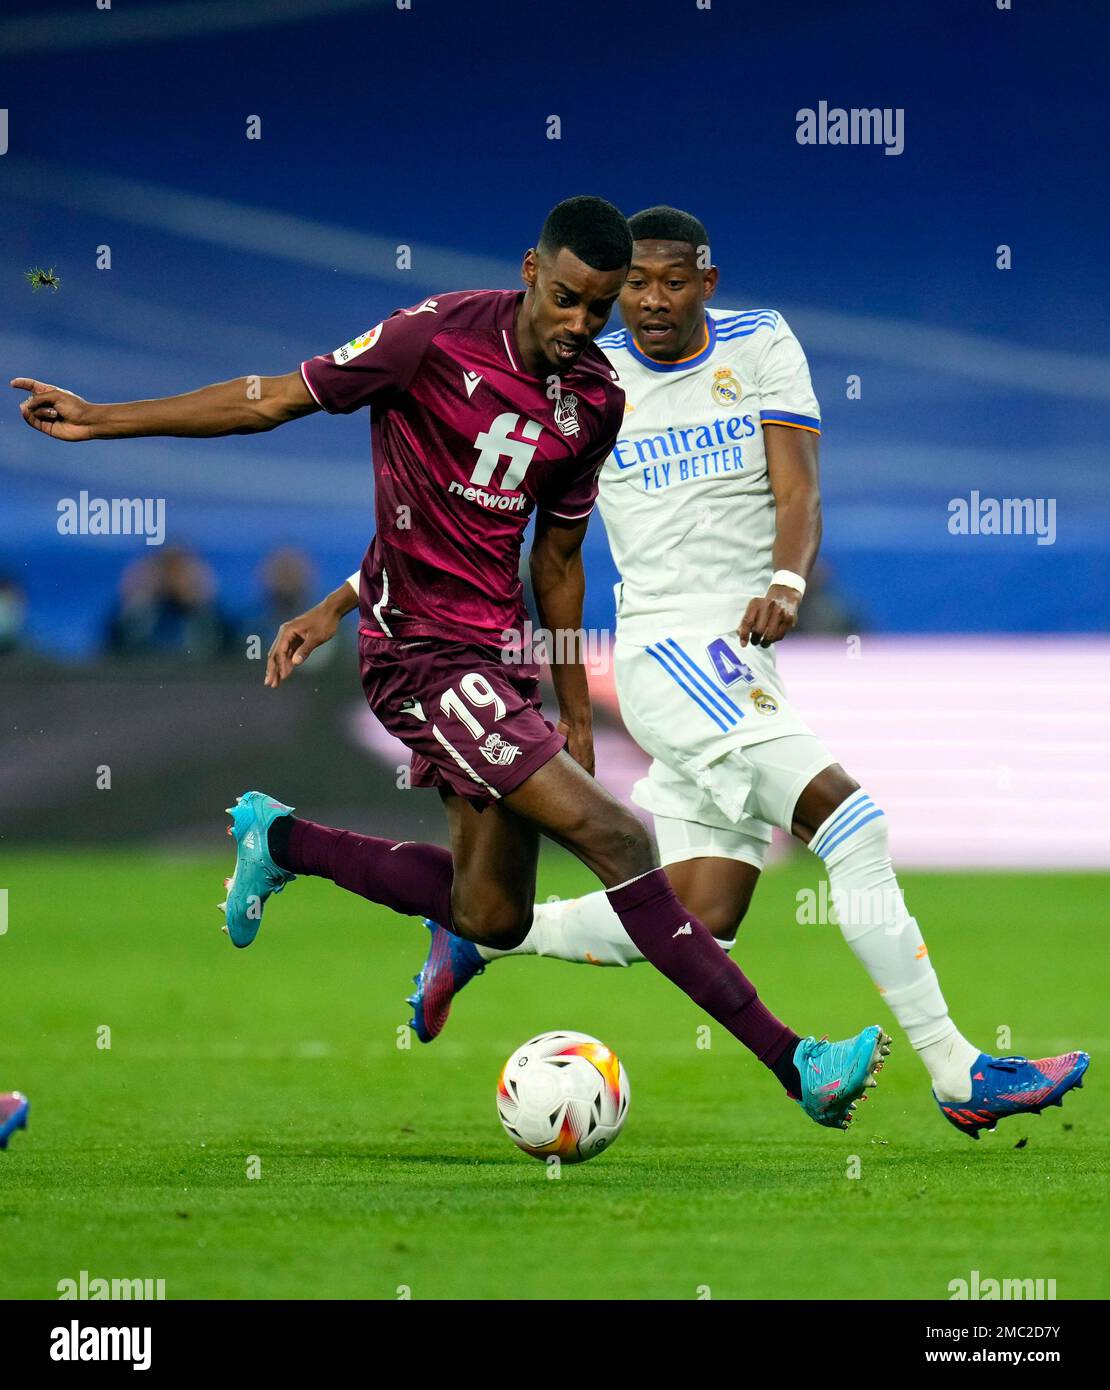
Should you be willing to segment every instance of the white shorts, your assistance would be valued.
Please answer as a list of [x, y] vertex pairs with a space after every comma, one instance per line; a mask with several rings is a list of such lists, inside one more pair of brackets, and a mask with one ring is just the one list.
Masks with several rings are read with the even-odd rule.
[[643, 644], [622, 640], [619, 629], [614, 653], [616, 686], [623, 720], [636, 742], [654, 759], [647, 775], [633, 788], [633, 802], [654, 814], [662, 863], [698, 857], [730, 857], [762, 867], [774, 825], [790, 833], [796, 801], [810, 781], [837, 760], [791, 707], [777, 672], [773, 648], [740, 647], [734, 631], [713, 635], [661, 631], [657, 640]]

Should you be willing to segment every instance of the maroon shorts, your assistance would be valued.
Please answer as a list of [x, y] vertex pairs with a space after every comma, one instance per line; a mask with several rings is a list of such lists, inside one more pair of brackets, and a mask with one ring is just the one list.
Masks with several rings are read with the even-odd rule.
[[498, 649], [436, 639], [385, 639], [360, 630], [359, 644], [362, 685], [371, 710], [384, 727], [411, 750], [411, 785], [443, 787], [466, 798], [481, 809], [509, 793], [562, 750], [566, 740], [542, 714], [537, 666], [533, 663], [507, 664]]

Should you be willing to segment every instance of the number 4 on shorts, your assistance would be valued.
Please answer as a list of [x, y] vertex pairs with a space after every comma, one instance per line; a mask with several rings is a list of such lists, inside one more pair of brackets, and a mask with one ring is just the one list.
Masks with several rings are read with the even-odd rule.
[[726, 638], [718, 638], [708, 645], [706, 650], [721, 684], [728, 686], [741, 679], [749, 683], [755, 680], [754, 674], [748, 665], [741, 660], [731, 647]]

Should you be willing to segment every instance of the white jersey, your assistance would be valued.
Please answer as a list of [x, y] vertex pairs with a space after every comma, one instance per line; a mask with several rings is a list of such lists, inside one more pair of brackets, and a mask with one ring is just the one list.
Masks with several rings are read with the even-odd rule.
[[713, 627], [718, 612], [736, 612], [737, 621], [749, 597], [764, 595], [772, 575], [772, 550], [776, 532], [775, 503], [768, 476], [762, 426], [771, 423], [820, 432], [819, 411], [803, 350], [779, 312], [771, 310], [730, 312], [708, 309], [706, 344], [693, 355], [677, 363], [657, 363], [642, 353], [628, 329], [598, 339], [626, 391], [626, 416], [616, 447], [601, 469], [599, 504], [621, 580], [618, 629], [628, 629], [637, 616], [673, 611]]

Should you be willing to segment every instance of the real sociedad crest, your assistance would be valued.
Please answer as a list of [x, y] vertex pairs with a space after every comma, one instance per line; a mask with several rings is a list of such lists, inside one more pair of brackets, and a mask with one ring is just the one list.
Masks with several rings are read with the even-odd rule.
[[578, 397], [573, 393], [560, 394], [556, 401], [554, 409], [554, 419], [561, 432], [567, 436], [576, 436], [580, 431], [580, 423], [577, 416]]
[[480, 753], [490, 763], [496, 766], [505, 766], [512, 763], [521, 753], [520, 747], [504, 740], [499, 733], [494, 732], [488, 735], [484, 742], [479, 748]]
[[742, 389], [740, 383], [730, 368], [719, 368], [714, 373], [714, 379], [711, 389], [714, 399], [723, 406], [735, 406], [742, 397]]

